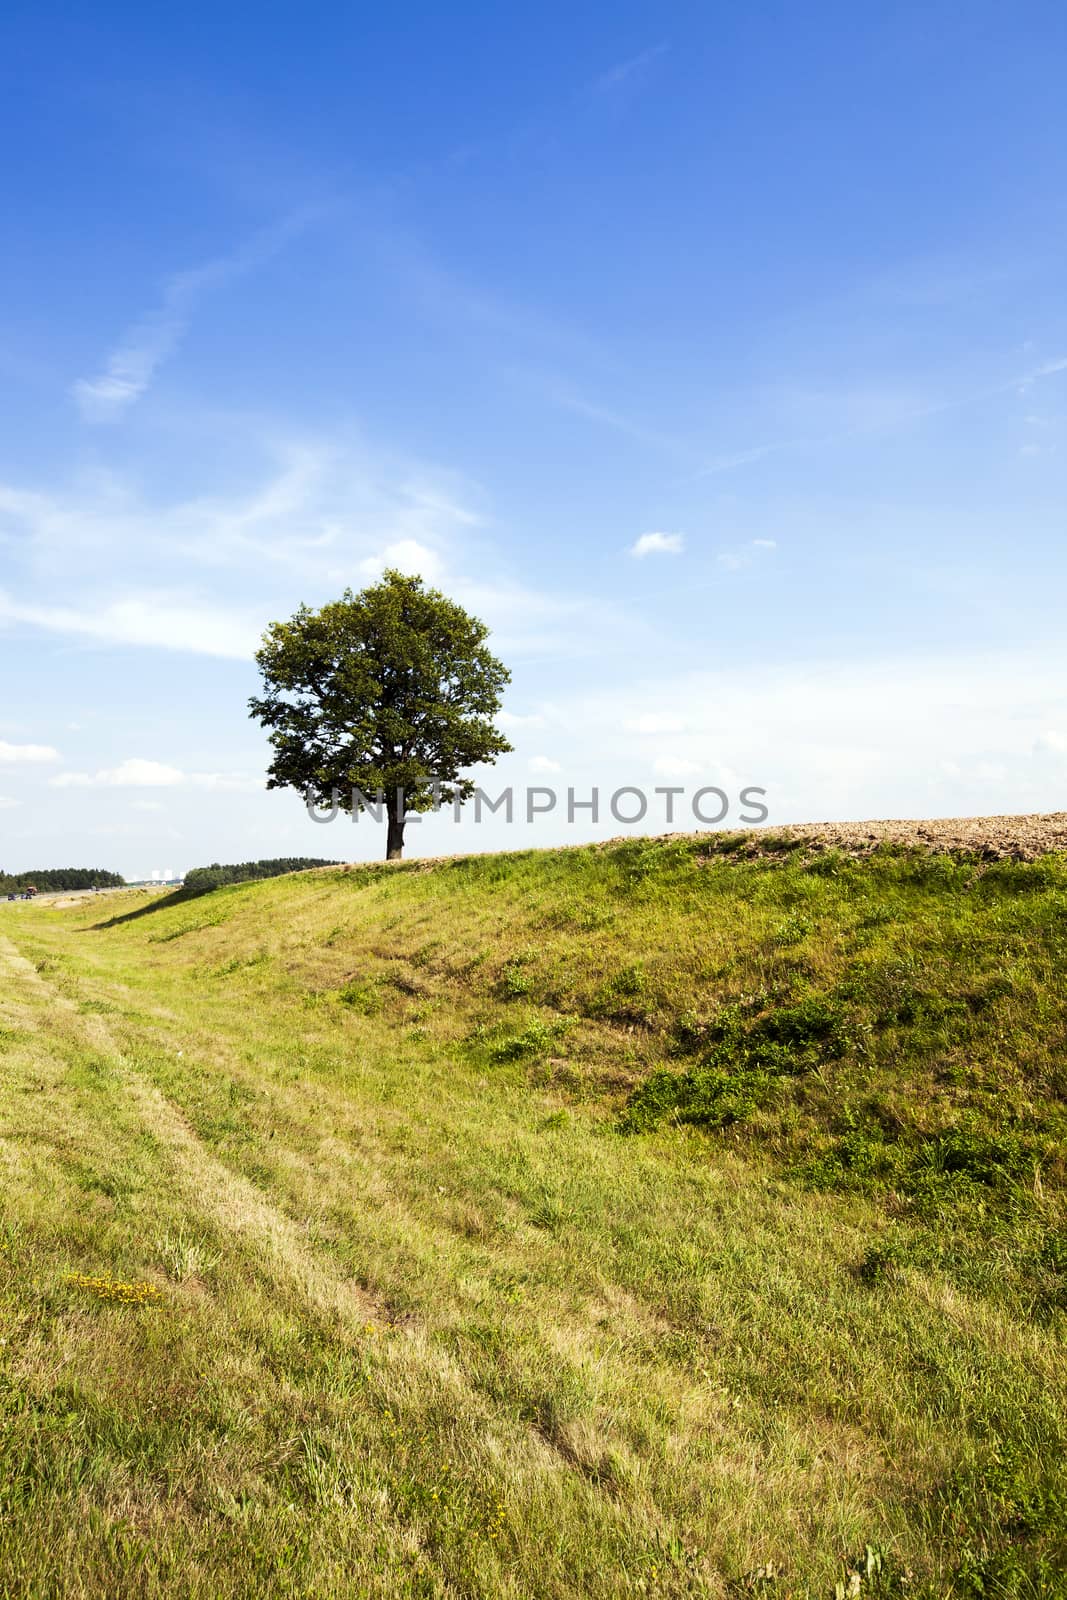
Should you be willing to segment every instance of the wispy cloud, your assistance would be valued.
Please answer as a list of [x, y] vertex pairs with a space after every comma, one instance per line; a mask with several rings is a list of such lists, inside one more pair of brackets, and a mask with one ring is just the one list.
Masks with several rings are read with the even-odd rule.
[[[744, 782], [765, 786], [775, 822], [840, 817], [945, 816], [995, 812], [1053, 810], [1062, 805], [1064, 763], [1067, 759], [1063, 696], [1067, 653], [1058, 646], [988, 652], [809, 658], [795, 654], [786, 659], [602, 685], [562, 703], [553, 724], [554, 750], [565, 764], [621, 774], [633, 771], [635, 717], [681, 721], [684, 730], [637, 747], [662, 777], [695, 777], [692, 764], [706, 783], [721, 783], [729, 768]], [[942, 761], [957, 764], [952, 784], [939, 775]]]
[[0, 589], [0, 624], [30, 626], [114, 646], [145, 646], [236, 659], [249, 659], [267, 622], [301, 600], [319, 604], [347, 585], [358, 587], [391, 564], [441, 584], [491, 626], [497, 649], [523, 656], [592, 654], [627, 629], [641, 631], [639, 619], [624, 619], [602, 599], [538, 590], [501, 569], [485, 533], [478, 486], [446, 472], [340, 439], [289, 443], [280, 448], [269, 475], [237, 495], [205, 494], [193, 500], [148, 500], [130, 481], [94, 475], [59, 493], [0, 484], [0, 531], [37, 591], [47, 583], [47, 602]]
[[172, 765], [142, 758], [128, 758], [115, 767], [99, 770], [94, 773], [79, 771], [63, 772], [50, 779], [50, 785], [57, 788], [113, 788], [152, 789], [189, 787], [212, 790], [261, 790], [264, 780], [241, 774], [186, 772]]
[[76, 380], [69, 390], [86, 421], [94, 423], [115, 421], [146, 392], [160, 366], [177, 348], [198, 305], [211, 293], [230, 284], [270, 259], [310, 222], [312, 213], [300, 213], [257, 235], [237, 251], [172, 275], [164, 284], [160, 302], [126, 329], [96, 375]]
[[1037, 379], [1067, 371], [1067, 356], [1046, 361], [1033, 370], [1031, 377]]
[[700, 458], [682, 441], [670, 434], [651, 427], [615, 409], [585, 398], [569, 383], [559, 378], [540, 375], [526, 374], [524, 378], [554, 406], [618, 433], [642, 445], [678, 459], [679, 464], [692, 464]]
[[416, 311], [451, 330], [461, 327], [490, 339], [494, 359], [500, 361], [502, 344], [513, 352], [550, 351], [572, 358], [576, 355], [604, 359], [604, 349], [587, 329], [523, 300], [516, 300], [478, 281], [435, 257], [420, 237], [394, 228], [379, 227], [366, 234], [365, 247], [375, 253], [395, 284], [406, 290]]
[[1016, 388], [1021, 395], [1027, 393], [1032, 385], [1048, 377], [1057, 375], [1067, 370], [1067, 357], [1051, 359], [1039, 364], [1021, 377], [1004, 386], [1006, 388]]
[[[254, 453], [258, 463], [247, 488], [232, 494], [205, 493], [190, 499], [149, 499], [134, 483], [115, 474], [83, 474], [67, 488], [47, 490], [0, 482], [0, 532], [12, 556], [9, 588], [0, 591], [0, 625], [24, 625], [116, 645], [143, 645], [236, 659], [248, 659], [284, 595], [314, 599], [374, 576], [389, 564], [438, 580], [448, 554], [455, 566], [461, 542], [484, 520], [470, 502], [480, 491], [458, 476], [377, 450], [353, 435], [277, 441], [245, 437], [239, 428], [234, 449]], [[16, 592], [15, 566], [23, 568], [28, 593]], [[265, 474], [260, 459], [265, 449], [271, 461]]]
[[[96, 642], [109, 647], [140, 647], [180, 651], [235, 660], [251, 659], [267, 621], [291, 607], [291, 601], [265, 601], [255, 615], [249, 610], [226, 609], [158, 591], [95, 605], [37, 605], [18, 602], [0, 592], [0, 623], [17, 623]], [[494, 647], [506, 655], [525, 657], [595, 654], [625, 629], [619, 612], [595, 600], [541, 592], [514, 581], [483, 579], [446, 571], [441, 578], [452, 595], [485, 619], [493, 631]], [[394, 553], [392, 560], [437, 582], [439, 570], [409, 551], [407, 561]], [[374, 559], [373, 572], [346, 571], [344, 581], [377, 575], [383, 557]], [[631, 638], [641, 633], [640, 621], [625, 621]]]
[[753, 560], [777, 550], [777, 541], [772, 539], [758, 538], [749, 541], [743, 545], [732, 549], [719, 552], [716, 557], [717, 564], [724, 569], [730, 571], [737, 571], [752, 564]]
[[670, 47], [668, 41], [662, 41], [656, 45], [628, 58], [618, 62], [597, 76], [590, 85], [591, 93], [598, 95], [609, 94], [640, 78], [655, 61], [667, 53]]
[[[834, 429], [790, 436], [712, 457], [692, 476], [697, 479], [732, 471], [780, 453], [831, 447], [854, 439], [872, 436], [961, 409], [1013, 392], [1024, 397], [1035, 384], [1067, 371], [1067, 357], [1056, 357], [1037, 364], [1021, 374], [947, 398], [924, 402], [904, 396], [880, 396], [876, 393], [841, 395], [834, 403], [840, 413], [860, 411], [861, 420], [856, 424]], [[816, 411], [825, 415], [827, 395], [811, 396]]]
[[248, 487], [233, 494], [202, 493], [193, 498], [165, 501], [147, 498], [134, 483], [115, 474], [81, 474], [68, 488], [44, 490], [0, 482], [0, 534], [38, 579], [47, 574], [50, 588], [77, 579], [82, 593], [104, 566], [124, 572], [129, 582], [138, 571], [156, 578], [162, 569], [187, 576], [189, 566], [244, 569], [261, 587], [268, 567], [297, 569], [303, 578], [333, 583], [352, 579], [360, 565], [392, 547], [407, 548], [411, 541], [438, 552], [484, 522], [474, 504], [480, 488], [455, 474], [374, 448], [357, 435], [298, 438], [246, 437], [236, 429], [232, 450], [253, 454], [257, 462]]
[[684, 549], [684, 539], [682, 534], [657, 531], [641, 534], [630, 548], [630, 555], [640, 560], [652, 554], [681, 554]]
[[796, 439], [765, 444], [713, 457], [693, 476], [700, 478], [712, 476], [755, 463], [772, 454], [816, 441]]
[[109, 645], [141, 645], [235, 659], [248, 659], [255, 649], [262, 627], [245, 615], [211, 606], [183, 602], [180, 598], [159, 593], [132, 596], [97, 606], [36, 605], [18, 602], [0, 592], [0, 622], [18, 623], [99, 641]]
[[[204, 487], [191, 497], [147, 492], [139, 481], [118, 471], [82, 470], [66, 485], [0, 482], [0, 531], [8, 574], [0, 595], [0, 626], [21, 626], [109, 646], [176, 650], [234, 660], [250, 659], [267, 624], [302, 601], [319, 605], [347, 586], [357, 588], [391, 564], [441, 585], [491, 627], [495, 648], [508, 660], [588, 657], [648, 631], [646, 619], [626, 616], [600, 594], [586, 595], [533, 585], [508, 561], [485, 488], [463, 473], [383, 447], [352, 426], [304, 433], [257, 418], [218, 416], [209, 419], [215, 457], [223, 440], [229, 476], [245, 468], [240, 487]], [[191, 442], [206, 424], [196, 416], [186, 423]]]
[[0, 763], [9, 764], [36, 764], [56, 762], [60, 759], [59, 753], [52, 746], [33, 744], [14, 744], [0, 740]]
[[532, 756], [528, 763], [529, 770], [534, 773], [545, 774], [559, 773], [562, 769], [560, 763], [542, 754]]
[[618, 608], [594, 596], [538, 590], [514, 580], [475, 578], [458, 574], [447, 578], [448, 592], [491, 626], [493, 648], [509, 661], [554, 657], [558, 660], [603, 656], [624, 637], [634, 648], [648, 636], [648, 626], [642, 618], [622, 613]]

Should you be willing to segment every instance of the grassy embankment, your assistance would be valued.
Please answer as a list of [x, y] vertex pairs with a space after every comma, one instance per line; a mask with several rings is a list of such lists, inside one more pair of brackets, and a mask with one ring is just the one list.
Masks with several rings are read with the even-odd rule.
[[0, 1594], [7, 1596], [405, 1596], [832, 1595], [859, 1560], [863, 1595], [1032, 1596], [1066, 1594], [1067, 1320], [1067, 863], [1000, 865], [886, 854], [860, 864], [829, 856], [746, 862], [677, 842], [301, 875], [166, 903], [114, 898], [69, 910], [0, 906], [0, 1338]]

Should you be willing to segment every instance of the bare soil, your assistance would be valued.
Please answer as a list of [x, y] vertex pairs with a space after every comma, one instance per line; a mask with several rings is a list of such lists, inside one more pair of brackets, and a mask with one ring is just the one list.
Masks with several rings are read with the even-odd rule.
[[780, 853], [783, 841], [796, 841], [816, 851], [836, 849], [853, 856], [866, 856], [885, 843], [942, 854], [960, 852], [991, 860], [1031, 861], [1049, 853], [1067, 852], [1067, 812], [1058, 813], [921, 820], [905, 819], [793, 824], [750, 831], [744, 853], [755, 855]]

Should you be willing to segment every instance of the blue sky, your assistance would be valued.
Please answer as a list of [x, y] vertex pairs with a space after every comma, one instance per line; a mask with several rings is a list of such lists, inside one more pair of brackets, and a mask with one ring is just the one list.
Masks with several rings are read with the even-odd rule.
[[[142, 7], [18, 5], [8, 11], [0, 70], [5, 176], [0, 283], [0, 866], [99, 863], [130, 874], [268, 854], [376, 855], [383, 844], [370, 823], [313, 827], [295, 796], [263, 793], [266, 741], [244, 708], [257, 683], [250, 653], [265, 623], [370, 580], [386, 562], [422, 572], [484, 616], [513, 675], [506, 716], [515, 749], [486, 785], [705, 785], [765, 787], [772, 820], [1062, 809], [1067, 795], [1067, 683], [1062, 618], [1067, 562], [1067, 12], [1057, 4], [908, 6], [500, 5]], [[619, 833], [610, 815], [572, 827], [558, 811], [532, 827], [428, 821], [411, 840], [423, 849], [485, 848]]]

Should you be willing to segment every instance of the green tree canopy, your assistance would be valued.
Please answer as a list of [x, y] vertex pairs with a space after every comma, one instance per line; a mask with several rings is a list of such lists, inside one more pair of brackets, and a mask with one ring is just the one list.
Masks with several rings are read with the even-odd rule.
[[444, 803], [469, 798], [476, 785], [464, 771], [512, 749], [493, 723], [509, 673], [486, 647], [487, 627], [437, 590], [425, 588], [422, 579], [387, 570], [379, 583], [315, 610], [302, 606], [289, 621], [271, 624], [256, 657], [264, 682], [264, 695], [250, 699], [250, 713], [269, 730], [274, 756], [269, 769], [268, 788], [293, 787], [314, 805], [361, 809], [381, 793], [388, 822], [386, 859], [397, 859], [402, 855], [405, 812], [427, 811], [437, 798]]
[[98, 887], [121, 887], [125, 881], [121, 875], [104, 869], [92, 868], [42, 868], [11, 874], [0, 870], [0, 893], [18, 892], [31, 885], [42, 891], [83, 890]]
[[184, 890], [191, 895], [198, 895], [222, 886], [260, 880], [321, 867], [340, 865], [332, 859], [295, 857], [265, 859], [240, 863], [223, 864], [216, 862], [209, 865], [189, 869], [184, 876]]

